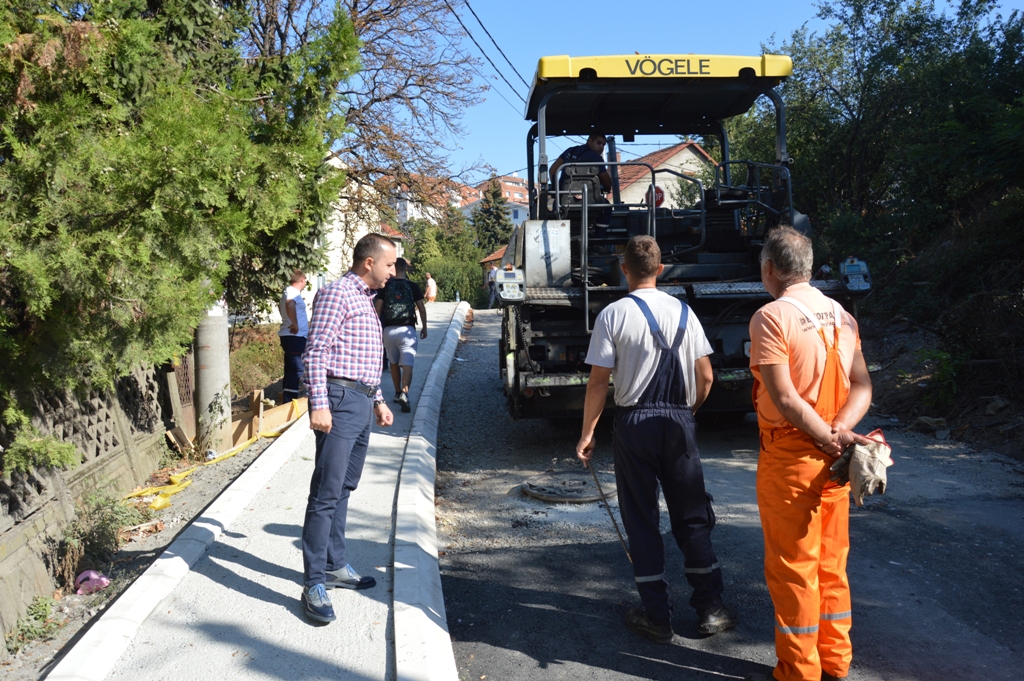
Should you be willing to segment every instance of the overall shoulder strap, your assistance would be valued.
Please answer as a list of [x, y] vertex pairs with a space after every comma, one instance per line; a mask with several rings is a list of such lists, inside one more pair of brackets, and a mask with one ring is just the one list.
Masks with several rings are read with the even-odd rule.
[[635, 302], [645, 317], [651, 331], [655, 338], [656, 344], [663, 350], [668, 350], [670, 347], [653, 314], [646, 302], [636, 295], [629, 294], [629, 298]]
[[843, 317], [842, 317], [844, 310], [840, 303], [839, 303], [833, 299], [829, 299], [832, 305], [833, 309], [835, 323], [835, 327], [837, 331], [841, 328], [842, 324]]
[[821, 325], [817, 318], [803, 302], [787, 296], [784, 296], [777, 299], [778, 301], [788, 303], [794, 306], [810, 321], [816, 330], [821, 330]]
[[688, 321], [689, 308], [685, 301], [679, 300], [681, 307], [677, 333], [672, 345], [672, 350], [678, 350], [684, 338]]

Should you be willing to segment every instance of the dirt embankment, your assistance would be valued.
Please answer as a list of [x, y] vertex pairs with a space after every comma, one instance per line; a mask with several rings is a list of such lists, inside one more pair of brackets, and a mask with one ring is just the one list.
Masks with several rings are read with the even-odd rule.
[[871, 411], [897, 420], [900, 426], [933, 434], [939, 439], [967, 442], [977, 449], [988, 449], [1024, 460], [1024, 406], [1001, 393], [998, 366], [985, 362], [957, 362], [942, 350], [939, 337], [930, 330], [903, 317], [892, 318], [863, 317], [860, 321], [864, 355], [871, 369], [874, 392]]

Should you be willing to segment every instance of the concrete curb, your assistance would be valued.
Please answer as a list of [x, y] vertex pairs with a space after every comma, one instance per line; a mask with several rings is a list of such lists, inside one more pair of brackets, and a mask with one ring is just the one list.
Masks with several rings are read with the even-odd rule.
[[182, 532], [138, 579], [110, 605], [106, 611], [45, 678], [49, 681], [101, 681], [106, 678], [135, 636], [142, 624], [160, 602], [171, 593], [196, 562], [291, 456], [308, 429], [308, 414], [301, 417], [273, 443]]
[[449, 368], [453, 360], [469, 306], [465, 301], [456, 308], [445, 338], [435, 357], [420, 395], [406, 447], [399, 482], [396, 509], [394, 561], [394, 627], [397, 681], [458, 681], [458, 674], [448, 629], [440, 577], [437, 547], [434, 498], [436, 463], [436, 443], [442, 398]]

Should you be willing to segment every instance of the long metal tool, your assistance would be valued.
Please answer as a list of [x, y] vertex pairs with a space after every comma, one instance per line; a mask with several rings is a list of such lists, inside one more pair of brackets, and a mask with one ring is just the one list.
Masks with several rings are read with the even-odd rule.
[[602, 488], [593, 465], [588, 461], [583, 464], [590, 469], [597, 488], [607, 512], [614, 526], [620, 542], [625, 552], [630, 563], [633, 563], [629, 550], [615, 518], [611, 511], [610, 506]]

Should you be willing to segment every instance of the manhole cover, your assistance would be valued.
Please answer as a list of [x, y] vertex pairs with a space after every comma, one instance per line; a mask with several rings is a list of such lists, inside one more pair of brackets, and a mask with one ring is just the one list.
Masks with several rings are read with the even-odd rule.
[[[587, 503], [602, 500], [589, 469], [563, 471], [550, 471], [532, 476], [522, 483], [522, 488], [527, 495], [550, 503]], [[606, 498], [612, 499], [617, 495], [613, 476], [597, 473]]]

